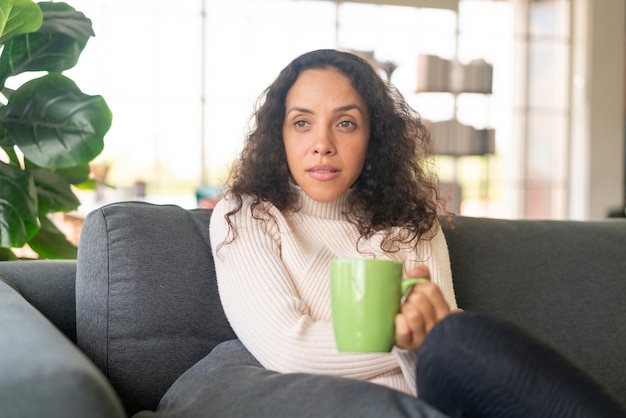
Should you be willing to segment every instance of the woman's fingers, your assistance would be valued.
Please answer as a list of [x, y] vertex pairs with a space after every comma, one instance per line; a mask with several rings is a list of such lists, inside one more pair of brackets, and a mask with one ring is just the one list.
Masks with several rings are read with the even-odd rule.
[[397, 340], [396, 345], [402, 348], [409, 349], [417, 349], [422, 343], [424, 339], [437, 322], [446, 317], [450, 312], [450, 308], [438, 286], [432, 283], [422, 283], [413, 287], [402, 306], [401, 311], [396, 318], [396, 328]]
[[410, 303], [419, 308], [424, 315], [428, 315], [426, 318], [430, 324], [431, 321], [437, 322], [447, 316], [450, 312], [450, 308], [438, 286], [432, 283], [423, 283], [414, 287], [407, 297], [405, 303]]
[[396, 346], [405, 349], [411, 349], [412, 333], [405, 318], [403, 314], [399, 313], [395, 318]]
[[407, 316], [410, 328], [417, 333], [427, 333], [434, 325], [438, 319], [438, 314], [425, 288], [432, 286], [436, 286], [430, 283], [426, 283], [415, 287], [408, 296], [401, 308], [401, 312]]
[[408, 347], [413, 348], [419, 347], [422, 343], [428, 332], [429, 327], [431, 327], [427, 318], [417, 307], [411, 304], [405, 304], [402, 309], [402, 314], [406, 322], [409, 329], [409, 334], [406, 339]]

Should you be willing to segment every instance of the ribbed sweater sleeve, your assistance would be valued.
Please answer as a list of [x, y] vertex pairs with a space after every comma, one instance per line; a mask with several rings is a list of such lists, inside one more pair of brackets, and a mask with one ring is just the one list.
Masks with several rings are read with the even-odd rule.
[[[281, 372], [303, 372], [335, 375], [373, 381], [391, 381], [386, 377], [396, 374], [401, 380], [399, 357], [392, 353], [376, 354], [339, 353], [335, 344], [330, 313], [329, 276], [328, 264], [331, 258], [363, 256], [363, 248], [357, 249], [354, 226], [341, 219], [340, 202], [329, 205], [305, 202], [303, 214], [285, 216], [273, 208], [269, 208], [269, 216], [263, 214], [265, 221], [251, 215], [249, 202], [245, 199], [243, 208], [231, 218], [236, 227], [236, 238], [232, 241], [233, 236], [224, 217], [233, 207], [229, 200], [221, 200], [215, 208], [211, 220], [210, 231], [220, 296], [228, 320], [242, 342], [264, 367]], [[442, 276], [441, 285], [449, 301], [454, 302], [446, 248], [434, 248], [441, 245], [436, 238], [431, 240], [435, 247], [428, 246], [425, 254], [421, 254], [410, 260], [401, 260], [408, 266], [418, 263], [420, 258], [425, 257], [434, 277]], [[437, 266], [433, 254], [445, 250], [445, 266]], [[371, 243], [370, 251], [376, 251], [376, 243]]]

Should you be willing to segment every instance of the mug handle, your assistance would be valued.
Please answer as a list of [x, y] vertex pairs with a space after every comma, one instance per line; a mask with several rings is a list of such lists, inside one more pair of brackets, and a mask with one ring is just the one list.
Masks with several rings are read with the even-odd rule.
[[423, 278], [408, 278], [401, 281], [401, 290], [403, 297], [404, 297], [409, 289], [410, 288], [415, 285], [421, 283], [425, 283], [429, 282], [429, 279]]

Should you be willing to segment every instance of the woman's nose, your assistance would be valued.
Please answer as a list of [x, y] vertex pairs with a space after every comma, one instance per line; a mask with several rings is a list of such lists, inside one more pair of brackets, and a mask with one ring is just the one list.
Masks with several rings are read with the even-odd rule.
[[334, 154], [336, 151], [333, 135], [331, 131], [326, 130], [322, 130], [317, 136], [313, 152], [317, 154], [327, 155]]

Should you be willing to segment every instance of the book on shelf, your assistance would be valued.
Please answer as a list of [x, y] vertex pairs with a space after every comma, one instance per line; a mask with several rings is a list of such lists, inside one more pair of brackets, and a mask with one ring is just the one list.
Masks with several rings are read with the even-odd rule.
[[440, 92], [451, 91], [452, 87], [452, 61], [432, 55], [418, 55], [418, 62], [417, 81], [418, 91], [425, 92]]
[[465, 92], [488, 94], [492, 93], [493, 70], [493, 66], [482, 59], [472, 60], [469, 64], [462, 66], [462, 85], [460, 91]]
[[492, 94], [493, 70], [493, 66], [484, 60], [480, 59], [473, 60], [467, 64], [462, 64], [433, 55], [418, 55], [417, 80], [417, 88], [418, 92], [447, 92], [460, 93], [464, 92], [471, 93]]
[[471, 126], [462, 124], [456, 120], [447, 120], [429, 123], [431, 137], [435, 153], [441, 155], [452, 155], [456, 156], [469, 155], [480, 155], [493, 154], [495, 151], [495, 130], [490, 128], [481, 129], [477, 129]]

